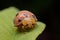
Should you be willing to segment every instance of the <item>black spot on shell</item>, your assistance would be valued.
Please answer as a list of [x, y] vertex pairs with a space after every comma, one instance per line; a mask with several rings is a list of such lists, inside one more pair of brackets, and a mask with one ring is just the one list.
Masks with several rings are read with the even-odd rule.
[[23, 15], [26, 17], [28, 17], [28, 15], [26, 14]]
[[35, 15], [32, 15], [33, 18], [35, 18]]
[[19, 22], [21, 22], [20, 18], [18, 21]]

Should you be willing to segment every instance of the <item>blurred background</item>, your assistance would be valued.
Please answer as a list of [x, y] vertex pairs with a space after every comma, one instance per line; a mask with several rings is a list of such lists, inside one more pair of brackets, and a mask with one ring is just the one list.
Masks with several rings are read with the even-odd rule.
[[0, 10], [3, 10], [4, 9], [12, 6], [18, 8], [20, 10], [28, 10], [34, 13], [37, 17], [39, 21], [41, 21], [46, 24], [46, 27], [42, 34], [38, 36], [36, 40], [60, 40], [60, 21], [59, 8], [60, 8], [58, 4], [60, 3], [58, 2], [57, 1], [59, 0], [55, 1], [57, 0], [0, 0]]

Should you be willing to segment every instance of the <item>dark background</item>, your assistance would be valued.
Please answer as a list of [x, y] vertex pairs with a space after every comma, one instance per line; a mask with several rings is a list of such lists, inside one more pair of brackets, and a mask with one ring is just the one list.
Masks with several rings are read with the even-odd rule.
[[56, 2], [59, 0], [55, 1], [57, 0], [0, 0], [0, 10], [2, 10], [11, 6], [14, 6], [20, 10], [24, 10], [24, 9], [28, 10], [32, 12], [37, 16], [38, 20], [44, 22], [46, 24], [46, 28], [42, 34], [38, 36], [37, 40], [60, 40], [60, 18], [59, 11], [60, 5], [59, 7], [59, 2]]

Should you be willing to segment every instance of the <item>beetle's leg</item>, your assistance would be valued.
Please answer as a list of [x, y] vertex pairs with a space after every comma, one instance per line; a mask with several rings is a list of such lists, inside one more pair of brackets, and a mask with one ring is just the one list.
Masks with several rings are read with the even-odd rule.
[[20, 27], [17, 27], [17, 32], [21, 31], [20, 30]]
[[25, 26], [22, 26], [22, 28], [25, 32], [26, 31]]

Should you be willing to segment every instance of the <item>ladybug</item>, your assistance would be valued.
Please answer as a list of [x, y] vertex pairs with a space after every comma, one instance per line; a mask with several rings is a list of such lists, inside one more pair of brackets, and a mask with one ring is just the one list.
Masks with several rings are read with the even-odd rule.
[[15, 25], [18, 29], [22, 29], [25, 30], [33, 28], [37, 21], [37, 19], [35, 15], [31, 12], [26, 10], [22, 10], [20, 11], [16, 14], [16, 15], [14, 19], [14, 27]]

